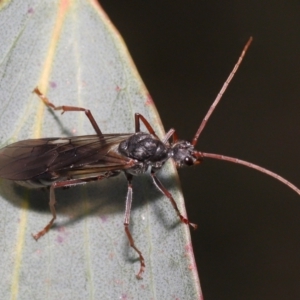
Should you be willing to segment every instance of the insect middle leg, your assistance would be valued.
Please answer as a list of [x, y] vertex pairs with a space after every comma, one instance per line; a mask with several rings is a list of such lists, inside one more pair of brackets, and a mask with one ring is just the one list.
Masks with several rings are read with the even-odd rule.
[[46, 96], [42, 94], [38, 88], [37, 86], [33, 91], [34, 93], [38, 95], [41, 100], [49, 107], [50, 107], [55, 110], [62, 110], [62, 114], [67, 111], [81, 111], [85, 112], [85, 113], [92, 125], [94, 129], [99, 137], [103, 137], [103, 135], [91, 112], [90, 110], [84, 108], [71, 106], [56, 106], [52, 103], [49, 100]]
[[143, 115], [139, 114], [140, 113], [135, 113], [135, 132], [140, 132], [140, 122], [142, 121], [149, 132], [151, 134], [158, 138], [153, 128]]
[[130, 217], [131, 208], [132, 202], [132, 177], [134, 177], [130, 174], [126, 174], [128, 182], [128, 190], [126, 200], [126, 204], [124, 221], [124, 225], [125, 231], [129, 241], [131, 247], [138, 253], [140, 262], [140, 269], [137, 275], [135, 276], [139, 279], [142, 279], [142, 276], [141, 276], [144, 271], [145, 267], [145, 263], [144, 258], [141, 251], [136, 247], [132, 236], [129, 229]]

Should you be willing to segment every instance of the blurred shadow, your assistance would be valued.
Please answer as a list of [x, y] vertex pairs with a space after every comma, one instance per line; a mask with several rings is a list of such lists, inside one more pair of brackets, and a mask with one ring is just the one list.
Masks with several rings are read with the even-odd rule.
[[[56, 202], [57, 219], [53, 227], [67, 226], [79, 221], [87, 216], [94, 215], [101, 216], [125, 211], [125, 201], [127, 193], [127, 182], [124, 175], [119, 176], [106, 179], [98, 182], [94, 182], [65, 189], [62, 188], [55, 190]], [[49, 206], [49, 188], [35, 189], [29, 189], [9, 180], [1, 179], [0, 186], [0, 195], [14, 206], [23, 207], [24, 201], [28, 201], [30, 211], [31, 210], [49, 214], [49, 221], [51, 217]], [[168, 202], [169, 209], [174, 211], [174, 218], [171, 223], [166, 217], [163, 211], [158, 207], [154, 209], [156, 216], [157, 222], [159, 222], [168, 229], [174, 229], [180, 222], [169, 200], [155, 187], [149, 174], [145, 174], [134, 178], [133, 183], [133, 199], [132, 210], [144, 205], [149, 202], [156, 202], [156, 200], [161, 199]], [[174, 189], [176, 185], [176, 178], [173, 176], [167, 178], [161, 176], [160, 178], [164, 186], [169, 190]], [[67, 215], [70, 219], [61, 223], [59, 220], [59, 214]]]
[[65, 136], [70, 137], [74, 136], [74, 134], [70, 129], [69, 131], [63, 123], [61, 111], [57, 111], [61, 113], [58, 116], [53, 109], [48, 107], [45, 105], [48, 111], [52, 115], [54, 119], [61, 131], [61, 134]]

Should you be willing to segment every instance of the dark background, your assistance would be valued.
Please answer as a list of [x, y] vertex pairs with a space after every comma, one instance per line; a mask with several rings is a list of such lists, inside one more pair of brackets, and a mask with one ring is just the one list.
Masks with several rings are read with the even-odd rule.
[[[205, 114], [232, 68], [249, 36], [253, 36], [254, 40], [240, 69], [205, 129], [197, 146], [199, 150], [232, 156], [247, 160], [275, 171], [300, 187], [300, 164], [299, 160], [300, 142], [300, 2], [295, 0], [261, 1], [199, 1], [193, 0], [163, 1], [159, 0], [129, 1], [101, 0], [101, 4], [123, 37], [142, 77], [154, 100], [166, 130], [174, 126], [182, 138], [191, 139]], [[192, 236], [202, 289], [205, 299], [300, 299], [300, 196], [276, 180], [247, 168], [224, 162], [207, 159], [200, 167], [181, 170], [180, 177], [190, 220], [198, 224], [199, 228]]]

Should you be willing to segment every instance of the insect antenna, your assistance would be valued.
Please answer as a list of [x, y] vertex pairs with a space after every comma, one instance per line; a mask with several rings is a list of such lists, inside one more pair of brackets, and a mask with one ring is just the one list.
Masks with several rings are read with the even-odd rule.
[[235, 74], [239, 67], [246, 53], [246, 52], [250, 45], [253, 39], [251, 36], [248, 41], [244, 47], [242, 52], [238, 60], [230, 74], [225, 82], [222, 87], [216, 98], [211, 106], [208, 111], [201, 123], [192, 141], [192, 145], [195, 146], [201, 133], [203, 130], [208, 120], [213, 112], [220, 101], [223, 95], [230, 83]]
[[226, 156], [219, 154], [200, 152], [201, 157], [205, 157], [215, 159], [226, 161], [246, 166], [247, 167], [251, 168], [268, 175], [276, 179], [286, 185], [300, 195], [300, 189], [298, 188], [293, 184], [281, 176], [267, 169], [247, 161], [232, 157]]
[[[204, 158], [204, 157], [226, 161], [233, 163], [239, 164], [256, 170], [260, 172], [268, 175], [276, 179], [286, 185], [300, 195], [300, 189], [290, 182], [281, 176], [267, 169], [247, 161], [232, 157], [226, 156], [219, 154], [200, 152], [195, 151], [194, 155], [195, 157]], [[192, 141], [192, 145], [195, 146], [198, 140], [200, 135], [204, 128], [211, 115], [220, 101], [223, 95], [232, 79], [239, 67], [253, 39], [251, 36], [248, 41], [244, 47], [242, 52], [239, 58], [232, 71], [223, 85], [220, 91], [217, 96], [201, 123]]]

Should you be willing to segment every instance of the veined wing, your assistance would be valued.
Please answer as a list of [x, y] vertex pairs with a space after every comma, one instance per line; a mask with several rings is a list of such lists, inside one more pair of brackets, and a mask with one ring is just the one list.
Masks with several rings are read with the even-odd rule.
[[32, 139], [20, 141], [0, 149], [0, 177], [13, 180], [28, 180], [33, 178], [46, 172], [51, 173], [68, 173], [68, 171], [73, 171], [91, 168], [101, 168], [105, 171], [104, 167], [109, 170], [113, 170], [122, 169], [130, 159], [118, 154], [116, 150], [119, 144], [124, 140], [130, 137], [133, 134], [106, 134], [102, 137], [95, 135], [78, 136], [65, 138], [52, 138]]

